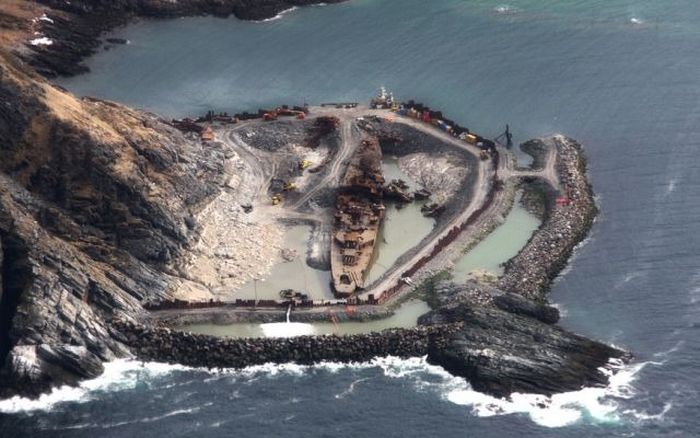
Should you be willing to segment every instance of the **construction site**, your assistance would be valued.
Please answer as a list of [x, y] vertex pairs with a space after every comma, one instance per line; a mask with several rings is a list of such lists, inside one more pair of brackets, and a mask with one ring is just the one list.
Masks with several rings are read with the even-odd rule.
[[385, 303], [399, 296], [432, 271], [426, 266], [466, 229], [475, 227], [497, 197], [502, 181], [517, 174], [511, 152], [503, 145], [473, 133], [422, 104], [411, 101], [399, 103], [383, 88], [367, 107], [356, 103], [328, 103], [317, 106], [283, 106], [275, 109], [234, 115], [209, 113], [197, 119], [173, 120], [173, 125], [197, 137], [220, 157], [228, 181], [218, 197], [198, 211], [195, 219], [200, 238], [188, 255], [173, 262], [172, 268], [178, 275], [174, 303], [154, 303], [152, 309], [195, 306], [233, 306], [245, 308], [275, 308], [292, 303], [298, 308], [341, 305], [369, 305]]

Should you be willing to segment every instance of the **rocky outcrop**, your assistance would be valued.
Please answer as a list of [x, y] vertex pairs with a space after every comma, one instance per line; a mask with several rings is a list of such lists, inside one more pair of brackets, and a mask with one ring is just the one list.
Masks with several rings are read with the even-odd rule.
[[38, 0], [43, 4], [53, 8], [47, 14], [52, 21], [42, 21], [40, 32], [54, 42], [51, 46], [31, 46], [32, 54], [26, 58], [37, 70], [46, 76], [73, 75], [89, 70], [81, 61], [95, 52], [101, 43], [100, 38], [102, 33], [137, 17], [156, 18], [168, 18], [210, 14], [223, 17], [232, 15], [245, 20], [261, 20], [273, 17], [283, 11], [296, 6], [303, 6], [321, 3], [337, 3], [343, 0], [162, 0]]
[[476, 390], [504, 397], [514, 392], [548, 394], [577, 390], [585, 386], [605, 386], [608, 381], [608, 374], [603, 370], [610, 365], [610, 359], [628, 359], [628, 353], [568, 332], [560, 328], [521, 314], [508, 312], [493, 306], [476, 305], [464, 302], [454, 305], [446, 306], [422, 316], [419, 323], [429, 325], [459, 322], [464, 326], [452, 335], [444, 345], [432, 345], [428, 354], [428, 362], [441, 366], [454, 375], [465, 377]]
[[529, 300], [521, 295], [510, 293], [504, 293], [494, 297], [493, 302], [495, 306], [504, 311], [519, 315], [530, 317], [547, 324], [555, 324], [559, 319], [559, 311], [555, 308], [542, 303]]
[[181, 280], [171, 275], [168, 262], [173, 256], [186, 249], [198, 234], [191, 215], [220, 190], [222, 151], [215, 143], [205, 148], [150, 115], [110, 103], [93, 100], [80, 100], [55, 88], [6, 55], [0, 54], [0, 231], [2, 251], [0, 323], [0, 388], [33, 392], [94, 374], [98, 369], [94, 363], [128, 355], [128, 349], [113, 337], [108, 321], [117, 314], [127, 319], [140, 315], [142, 301], [169, 298], [172, 284]]

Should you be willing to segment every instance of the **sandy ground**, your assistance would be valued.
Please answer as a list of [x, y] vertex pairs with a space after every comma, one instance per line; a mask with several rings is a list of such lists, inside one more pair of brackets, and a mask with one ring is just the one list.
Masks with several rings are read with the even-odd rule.
[[[271, 206], [265, 194], [268, 178], [254, 153], [243, 153], [244, 145], [234, 141], [227, 143], [238, 150], [227, 160], [226, 170], [230, 177], [226, 185], [215, 199], [197, 214], [196, 221], [201, 228], [200, 238], [186, 257], [176, 263], [185, 278], [175, 290], [174, 297], [187, 300], [222, 299], [232, 299], [236, 289], [252, 279], [264, 277], [281, 257], [284, 239], [284, 226], [278, 222], [282, 209]], [[251, 203], [255, 208], [251, 213], [245, 213], [240, 205]]]

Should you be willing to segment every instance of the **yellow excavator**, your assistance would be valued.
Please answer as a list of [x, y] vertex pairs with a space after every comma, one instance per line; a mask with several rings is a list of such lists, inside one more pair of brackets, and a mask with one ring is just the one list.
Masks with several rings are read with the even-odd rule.
[[280, 195], [278, 194], [272, 195], [271, 202], [273, 206], [278, 205], [281, 201], [282, 199]]
[[300, 170], [304, 170], [308, 168], [312, 165], [312, 162], [308, 160], [304, 159], [299, 162], [299, 168]]

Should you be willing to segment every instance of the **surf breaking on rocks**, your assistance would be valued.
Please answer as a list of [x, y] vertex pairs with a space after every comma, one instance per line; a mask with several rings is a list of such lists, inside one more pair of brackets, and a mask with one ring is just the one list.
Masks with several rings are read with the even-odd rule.
[[[430, 365], [424, 356], [406, 359], [390, 356], [357, 363], [322, 362], [316, 365], [280, 364], [267, 364], [252, 366], [242, 369], [224, 369], [214, 370], [151, 362], [141, 362], [130, 359], [121, 359], [106, 364], [104, 373], [97, 378], [84, 381], [77, 387], [63, 387], [57, 388], [35, 400], [17, 396], [0, 401], [0, 413], [11, 414], [43, 411], [48, 412], [61, 405], [90, 402], [104, 392], [133, 391], [143, 383], [161, 381], [178, 373], [193, 373], [210, 375], [205, 381], [234, 378], [246, 380], [284, 376], [312, 376], [317, 372], [337, 373], [375, 369], [384, 377], [405, 380], [417, 389], [434, 393], [442, 400], [470, 408], [470, 414], [481, 417], [504, 415], [525, 415], [536, 424], [546, 427], [563, 427], [582, 422], [600, 423], [617, 423], [629, 420], [643, 420], [651, 414], [621, 409], [620, 401], [633, 397], [635, 393], [634, 382], [638, 374], [648, 363], [625, 365], [619, 362], [610, 364], [620, 369], [611, 377], [609, 386], [602, 388], [583, 388], [579, 391], [557, 394], [550, 397], [537, 394], [513, 394], [508, 398], [498, 398], [474, 391], [464, 379], [454, 377], [438, 366]], [[371, 378], [364, 375], [352, 382], [349, 388], [336, 395], [336, 399], [348, 398], [367, 385], [362, 384]], [[159, 386], [148, 386], [156, 390]]]

